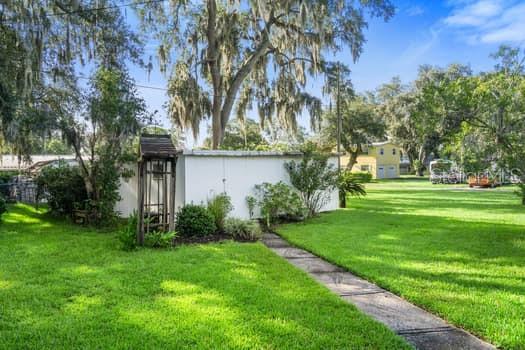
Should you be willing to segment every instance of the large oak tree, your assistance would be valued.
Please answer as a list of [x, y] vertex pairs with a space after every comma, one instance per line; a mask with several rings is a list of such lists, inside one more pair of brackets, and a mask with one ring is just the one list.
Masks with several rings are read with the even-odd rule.
[[200, 123], [203, 119], [211, 118], [213, 135], [212, 146], [217, 149], [222, 142], [225, 128], [234, 111], [240, 119], [244, 119], [246, 111], [253, 108], [258, 111], [261, 123], [277, 118], [282, 126], [294, 130], [297, 126], [297, 115], [306, 108], [314, 122], [320, 115], [321, 105], [319, 100], [305, 91], [307, 78], [324, 73], [327, 63], [326, 54], [349, 48], [351, 59], [356, 60], [361, 54], [365, 40], [363, 31], [367, 26], [367, 19], [373, 17], [390, 18], [395, 10], [390, 0], [278, 0], [210, 0], [202, 1], [181, 0], [165, 2], [155, 2], [137, 5], [138, 12], [147, 31], [154, 31], [159, 42], [158, 54], [163, 72], [171, 66], [169, 114], [177, 125], [192, 129], [196, 135]]

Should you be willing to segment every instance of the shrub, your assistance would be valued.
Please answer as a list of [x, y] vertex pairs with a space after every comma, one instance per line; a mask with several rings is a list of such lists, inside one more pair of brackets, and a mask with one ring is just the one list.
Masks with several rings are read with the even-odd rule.
[[11, 181], [13, 177], [17, 175], [17, 172], [13, 171], [0, 171], [0, 184], [3, 183], [7, 183]]
[[173, 246], [173, 241], [177, 234], [175, 231], [167, 232], [158, 231], [154, 231], [149, 233], [145, 237], [145, 246], [153, 248], [167, 248]]
[[299, 195], [289, 186], [281, 181], [275, 184], [265, 183], [255, 186], [257, 204], [260, 208], [261, 214], [266, 220], [266, 225], [269, 227], [272, 223], [280, 220], [289, 221], [295, 221], [303, 219], [305, 215], [305, 209]]
[[224, 231], [224, 223], [227, 216], [233, 209], [231, 202], [231, 198], [225, 193], [224, 193], [215, 196], [215, 197], [208, 201], [207, 206], [208, 211], [213, 215], [216, 227], [220, 231]]
[[228, 218], [225, 222], [225, 232], [233, 238], [237, 240], [254, 241], [259, 240], [262, 235], [262, 231], [260, 226], [258, 222], [254, 220], [244, 220], [236, 218]]
[[285, 167], [290, 177], [290, 181], [293, 186], [299, 193], [304, 205], [307, 209], [307, 213], [309, 217], [317, 215], [322, 208], [330, 199], [331, 193], [336, 188], [337, 182], [337, 172], [332, 165], [328, 164], [328, 156], [308, 152], [304, 154], [303, 159], [299, 162], [292, 161], [285, 163]]
[[127, 223], [125, 227], [119, 231], [118, 236], [119, 241], [121, 242], [121, 246], [123, 250], [130, 251], [136, 249], [137, 245], [137, 234], [136, 236], [138, 217], [135, 211], [128, 219]]
[[199, 236], [204, 236], [212, 234], [217, 230], [214, 217], [205, 207], [197, 205], [189, 204], [181, 208], [176, 217], [176, 230], [182, 237]]
[[354, 180], [354, 182], [362, 184], [364, 183], [368, 183], [372, 181], [372, 174], [369, 172], [350, 172], [350, 170], [342, 170], [349, 175], [346, 176], [348, 176]]
[[255, 216], [254, 215], [255, 208], [257, 204], [257, 200], [255, 197], [251, 196], [247, 196], [246, 199], [247, 204], [249, 211], [249, 215], [251, 219]]
[[0, 171], [0, 196], [4, 196], [5, 198], [9, 198], [10, 194], [10, 191], [9, 184], [17, 173], [16, 172], [8, 171]]
[[1, 195], [0, 196], [0, 223], [2, 220], [2, 216], [7, 210], [7, 206], [5, 198]]
[[44, 168], [36, 179], [37, 186], [38, 198], [46, 197], [50, 208], [53, 212], [64, 215], [71, 215], [74, 209], [79, 208], [84, 208], [87, 199], [87, 195], [84, 182], [80, 175], [77, 167], [71, 167], [61, 162], [58, 167], [49, 166]]
[[356, 180], [354, 174], [347, 170], [343, 170], [339, 175], [338, 179], [339, 197], [340, 207], [345, 208], [346, 206], [346, 200], [347, 196], [356, 196], [358, 197], [366, 195], [366, 192], [364, 186]]

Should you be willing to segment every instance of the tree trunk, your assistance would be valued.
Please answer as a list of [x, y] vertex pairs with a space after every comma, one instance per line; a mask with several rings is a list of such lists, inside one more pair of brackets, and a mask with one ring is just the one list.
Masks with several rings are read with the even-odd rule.
[[421, 146], [418, 153], [418, 162], [416, 171], [418, 176], [424, 176], [424, 171], [425, 167], [424, 163], [426, 158], [425, 149], [424, 151], [424, 146]]
[[208, 16], [207, 31], [208, 46], [206, 51], [208, 67], [210, 71], [212, 81], [213, 93], [214, 91], [212, 106], [212, 149], [218, 149], [222, 141], [223, 127], [221, 120], [221, 115], [222, 95], [223, 95], [219, 63], [220, 54], [218, 48], [216, 24], [217, 9], [215, 0], [208, 0], [207, 3]]
[[207, 56], [208, 66], [211, 72], [212, 84], [214, 92], [212, 110], [212, 149], [218, 149], [222, 142], [225, 129], [230, 117], [236, 97], [243, 82], [247, 77], [261, 57], [265, 55], [270, 47], [269, 32], [271, 27], [274, 23], [275, 19], [272, 12], [268, 23], [263, 31], [263, 38], [251, 55], [239, 69], [232, 79], [228, 89], [224, 91], [224, 86], [220, 70], [220, 55], [217, 34], [216, 22], [217, 12], [216, 0], [208, 0], [207, 5], [208, 13], [207, 36], [208, 41]]
[[340, 190], [339, 193], [339, 208], [346, 208], [346, 192]]
[[223, 130], [224, 130], [223, 126], [221, 122], [221, 117], [220, 108], [216, 106], [216, 98], [214, 98], [212, 110], [212, 149], [215, 149], [214, 150], [218, 149], [221, 143], [222, 143], [223, 135]]
[[349, 160], [346, 166], [346, 169], [350, 171], [357, 162], [357, 153], [355, 152], [348, 152], [349, 154]]
[[354, 149], [346, 149], [346, 151], [349, 155], [349, 160], [346, 167], [347, 170], [352, 170], [353, 166], [357, 163], [357, 158], [362, 152], [362, 147], [360, 144]]

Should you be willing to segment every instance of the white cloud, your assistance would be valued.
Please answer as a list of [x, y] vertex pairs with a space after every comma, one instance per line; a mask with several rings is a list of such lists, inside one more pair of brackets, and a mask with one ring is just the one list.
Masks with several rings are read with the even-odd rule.
[[500, 14], [502, 10], [502, 6], [500, 1], [490, 0], [481, 0], [455, 9], [450, 16], [445, 19], [446, 24], [457, 26], [474, 26], [481, 25], [491, 18]]
[[411, 43], [399, 57], [399, 62], [406, 65], [412, 65], [417, 64], [423, 60], [423, 57], [427, 56], [439, 43], [440, 39], [440, 28], [430, 28], [428, 33], [425, 33], [424, 40], [419, 41]]
[[467, 43], [498, 43], [509, 42], [520, 43], [525, 40], [525, 4], [514, 0], [476, 0], [472, 1], [460, 0], [454, 0], [449, 2], [453, 9], [450, 15], [443, 20], [444, 24], [458, 31], [458, 35], [466, 39]]
[[423, 15], [425, 12], [425, 11], [421, 6], [417, 5], [416, 5], [408, 8], [406, 11], [407, 15], [412, 17], [417, 16]]

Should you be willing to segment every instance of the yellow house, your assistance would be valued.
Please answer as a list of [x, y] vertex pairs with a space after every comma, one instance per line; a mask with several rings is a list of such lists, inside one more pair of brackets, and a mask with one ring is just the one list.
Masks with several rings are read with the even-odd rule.
[[[357, 161], [352, 168], [352, 171], [370, 172], [374, 179], [391, 178], [396, 178], [400, 176], [400, 163], [402, 155], [402, 151], [400, 147], [388, 141], [384, 142], [373, 143], [369, 145], [363, 145], [363, 153], [357, 156]], [[342, 167], [346, 167], [349, 160], [349, 156], [343, 156], [341, 159]]]

